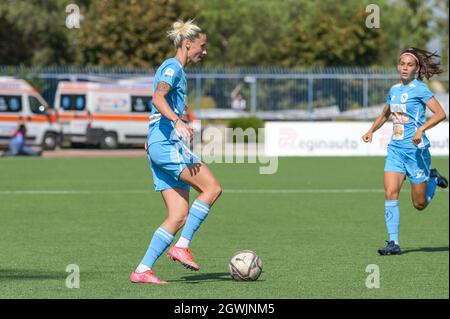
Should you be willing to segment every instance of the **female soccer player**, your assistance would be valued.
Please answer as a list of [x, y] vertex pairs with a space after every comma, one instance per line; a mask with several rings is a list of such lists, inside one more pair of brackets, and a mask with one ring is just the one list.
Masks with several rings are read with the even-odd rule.
[[[182, 264], [185, 268], [197, 271], [201, 267], [193, 260], [189, 245], [194, 234], [209, 213], [211, 207], [221, 194], [221, 186], [208, 167], [200, 161], [198, 157], [192, 153], [186, 144], [192, 141], [193, 130], [180, 118], [184, 115], [187, 92], [187, 83], [184, 68], [190, 62], [197, 63], [208, 54], [205, 47], [207, 41], [206, 34], [190, 20], [186, 22], [178, 21], [174, 23], [168, 35], [177, 49], [175, 57], [167, 59], [158, 69], [155, 76], [154, 92], [147, 144], [147, 151], [152, 171], [155, 190], [160, 191], [169, 215], [155, 232], [151, 240], [147, 251], [141, 262], [130, 277], [131, 281], [137, 283], [151, 283], [162, 284], [167, 282], [160, 280], [153, 274], [152, 267], [156, 261], [172, 242], [177, 231], [184, 225], [180, 238], [168, 251], [169, 258]], [[198, 191], [199, 195], [189, 210], [189, 193], [190, 185]]]
[[[411, 184], [412, 202], [414, 207], [419, 210], [425, 209], [430, 203], [434, 195], [436, 186], [445, 188], [449, 185], [446, 178], [440, 175], [436, 169], [431, 169], [431, 158], [429, 150], [430, 144], [426, 136], [425, 131], [433, 127], [446, 118], [445, 112], [426, 85], [421, 81], [424, 77], [428, 79], [435, 74], [444, 72], [439, 66], [438, 55], [416, 48], [410, 48], [401, 52], [397, 68], [401, 78], [401, 82], [392, 86], [388, 94], [386, 104], [381, 114], [375, 120], [372, 126], [367, 133], [362, 136], [364, 142], [371, 142], [373, 133], [381, 127], [392, 114], [393, 128], [393, 133], [388, 147], [384, 170], [385, 208], [385, 219], [389, 236], [386, 247], [381, 248], [377, 251], [381, 255], [392, 255], [401, 254], [399, 243], [399, 226], [400, 216], [398, 204], [399, 193], [406, 176]], [[427, 120], [425, 116], [426, 106], [432, 111], [433, 115]]]

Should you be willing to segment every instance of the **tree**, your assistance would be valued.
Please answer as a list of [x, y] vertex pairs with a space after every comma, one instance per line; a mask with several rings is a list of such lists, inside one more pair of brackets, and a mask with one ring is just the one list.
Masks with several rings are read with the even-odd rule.
[[441, 49], [441, 64], [445, 66], [448, 72], [449, 64], [449, 15], [448, 17], [449, 10], [449, 0], [436, 0], [434, 4], [437, 9], [439, 9], [442, 14], [437, 20], [435, 29], [439, 36]]
[[67, 29], [65, 26], [65, 1], [59, 0], [38, 0], [34, 1], [16, 0], [7, 0], [0, 3], [0, 64], [5, 64], [48, 65], [60, 65], [69, 64], [73, 62], [74, 55], [67, 36]]
[[298, 6], [298, 12], [291, 9], [289, 23], [289, 36], [283, 39], [283, 43], [281, 47], [280, 58], [282, 65], [291, 66], [367, 66], [377, 62], [380, 31], [376, 29], [368, 29], [365, 24], [366, 17], [365, 6], [358, 0], [351, 0], [344, 2], [337, 0], [330, 0], [322, 2], [305, 3], [302, 7]]
[[200, 20], [208, 33], [210, 57], [204, 63], [208, 65], [247, 66], [279, 66], [296, 67], [323, 66], [392, 66], [400, 49], [409, 46], [424, 47], [432, 36], [433, 30], [428, 26], [432, 18], [431, 9], [420, 0], [400, 0], [396, 1], [384, 0], [377, 1], [380, 11], [381, 28], [368, 28], [365, 23], [368, 14], [366, 10], [367, 4], [357, 0], [342, 1], [338, 0], [313, 1], [303, 0], [261, 0], [257, 1], [241, 0], [201, 0]]
[[166, 35], [173, 22], [179, 19], [185, 20], [195, 17], [196, 9], [193, 1], [159, 0], [144, 1], [128, 0], [111, 0], [107, 1], [101, 0], [93, 0], [90, 5], [80, 28], [76, 30], [75, 44], [79, 53], [77, 59], [78, 64], [137, 67], [157, 66], [166, 58], [174, 54], [174, 47]]
[[225, 66], [268, 66], [279, 65], [279, 48], [283, 34], [287, 31], [285, 27], [287, 22], [286, 6], [283, 1], [271, 0], [250, 1], [246, 0], [202, 0], [199, 15], [199, 23], [206, 31], [208, 35], [208, 47], [209, 57], [205, 60], [204, 65]]
[[383, 5], [381, 28], [382, 32], [379, 50], [379, 57], [378, 64], [382, 65], [393, 66], [397, 64], [400, 51], [406, 48], [411, 47], [426, 48], [427, 44], [433, 36], [433, 31], [429, 23], [433, 20], [433, 15], [430, 7], [423, 0], [399, 0], [392, 3]]
[[[83, 18], [80, 29], [65, 27], [67, 0], [5, 0], [0, 3], [0, 64], [57, 65], [81, 65], [155, 67], [175, 52], [166, 34], [175, 20], [195, 18], [196, 23], [207, 32], [209, 56], [201, 66], [282, 66], [286, 67], [335, 66], [394, 66], [401, 49], [411, 46], [426, 48], [427, 42], [437, 34], [441, 34], [444, 52], [448, 56], [448, 14], [432, 24], [434, 17], [430, 8], [430, 1], [416, 0], [377, 0], [380, 11], [380, 28], [369, 28], [365, 25], [367, 4], [358, 0], [325, 0], [321, 1], [299, 0], [127, 0], [77, 0]], [[433, 0], [437, 6], [448, 9], [448, 0]]]

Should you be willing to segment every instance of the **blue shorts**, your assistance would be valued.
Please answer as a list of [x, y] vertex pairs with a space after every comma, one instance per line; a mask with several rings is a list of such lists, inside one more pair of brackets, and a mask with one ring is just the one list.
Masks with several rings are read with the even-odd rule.
[[388, 145], [388, 150], [385, 162], [384, 172], [398, 172], [407, 176], [412, 185], [425, 182], [429, 179], [431, 163], [431, 156], [428, 148], [399, 148], [394, 146]]
[[193, 164], [201, 162], [199, 158], [189, 150], [189, 148], [181, 140], [177, 141], [165, 141], [155, 142], [149, 145], [147, 151], [153, 176], [154, 187], [156, 191], [160, 191], [171, 188], [180, 188], [189, 190], [190, 186], [178, 178], [185, 168]]

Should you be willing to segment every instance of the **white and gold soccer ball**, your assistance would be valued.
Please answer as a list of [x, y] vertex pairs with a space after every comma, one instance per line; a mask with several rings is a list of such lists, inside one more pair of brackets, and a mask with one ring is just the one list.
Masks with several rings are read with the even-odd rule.
[[228, 264], [231, 277], [235, 280], [240, 281], [253, 281], [258, 279], [262, 271], [262, 262], [260, 258], [254, 251], [248, 250], [242, 250], [235, 253], [230, 259]]

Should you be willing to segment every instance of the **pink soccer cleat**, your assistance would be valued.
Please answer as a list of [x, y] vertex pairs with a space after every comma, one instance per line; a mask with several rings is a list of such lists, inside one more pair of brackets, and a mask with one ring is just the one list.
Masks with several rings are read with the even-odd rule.
[[182, 248], [174, 246], [172, 246], [169, 250], [167, 256], [174, 261], [176, 261], [180, 263], [186, 268], [194, 271], [198, 271], [201, 267], [193, 260], [192, 255], [192, 254], [189, 248]]
[[146, 271], [141, 273], [133, 271], [130, 276], [130, 280], [134, 283], [139, 283], [158, 284], [167, 284], [168, 282], [160, 280], [153, 274], [152, 270], [148, 270]]

